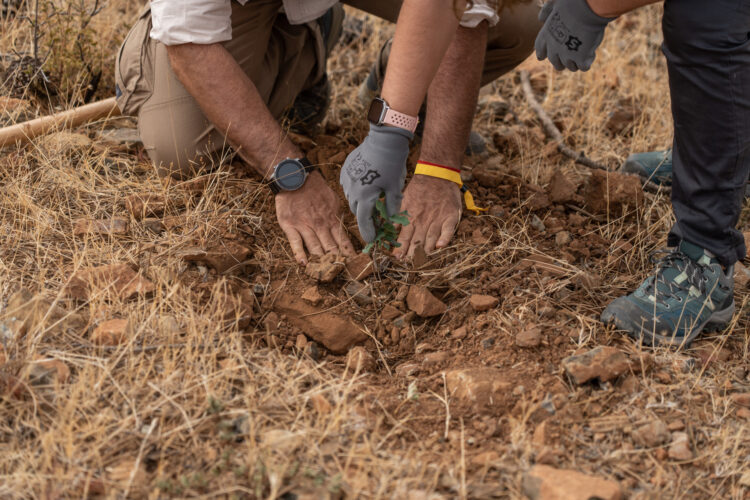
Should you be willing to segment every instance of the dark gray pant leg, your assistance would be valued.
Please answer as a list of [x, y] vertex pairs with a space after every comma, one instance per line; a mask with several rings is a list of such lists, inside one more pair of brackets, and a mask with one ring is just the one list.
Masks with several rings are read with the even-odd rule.
[[744, 257], [746, 253], [743, 235], [736, 229], [750, 169], [750, 0], [666, 0], [663, 21], [664, 44], [663, 49], [667, 59], [675, 131], [674, 144], [672, 202], [677, 222], [670, 233], [669, 244], [674, 245], [683, 239], [709, 250], [726, 266]]

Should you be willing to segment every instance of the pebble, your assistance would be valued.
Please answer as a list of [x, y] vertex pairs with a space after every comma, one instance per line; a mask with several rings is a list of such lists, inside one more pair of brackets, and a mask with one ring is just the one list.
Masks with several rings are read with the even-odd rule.
[[302, 299], [311, 304], [315, 306], [319, 305], [323, 298], [317, 286], [311, 286], [306, 289], [302, 296]]
[[469, 301], [472, 309], [476, 312], [482, 312], [487, 311], [496, 307], [499, 303], [499, 299], [495, 297], [487, 295], [474, 294], [470, 297]]
[[679, 461], [688, 461], [694, 457], [689, 445], [688, 436], [685, 432], [676, 432], [672, 434], [672, 441], [669, 448], [668, 453], [669, 458]]
[[580, 500], [596, 498], [602, 500], [620, 500], [624, 497], [620, 485], [616, 482], [597, 477], [591, 476], [572, 470], [557, 469], [546, 465], [536, 465], [522, 477], [522, 490], [527, 497], [532, 500]]
[[537, 327], [530, 327], [518, 333], [515, 338], [515, 344], [520, 347], [527, 348], [531, 348], [538, 347], [542, 342], [542, 337], [541, 330]]
[[94, 344], [106, 346], [118, 345], [126, 342], [132, 331], [131, 322], [127, 319], [112, 319], [101, 323], [94, 331], [91, 336], [91, 340]]
[[444, 314], [447, 310], [447, 306], [433, 295], [426, 287], [418, 285], [412, 285], [409, 289], [406, 299], [409, 309], [421, 317], [431, 317]]
[[376, 360], [363, 346], [355, 346], [347, 353], [346, 366], [348, 372], [355, 373], [374, 372], [376, 368]]
[[627, 356], [620, 351], [612, 347], [606, 346], [599, 346], [583, 354], [570, 356], [564, 359], [562, 363], [566, 373], [573, 383], [580, 385], [595, 379], [605, 382], [615, 379], [630, 369]]
[[639, 446], [647, 448], [654, 448], [662, 445], [669, 441], [671, 437], [669, 429], [663, 421], [659, 420], [655, 420], [638, 428], [633, 432], [632, 436], [634, 440]]

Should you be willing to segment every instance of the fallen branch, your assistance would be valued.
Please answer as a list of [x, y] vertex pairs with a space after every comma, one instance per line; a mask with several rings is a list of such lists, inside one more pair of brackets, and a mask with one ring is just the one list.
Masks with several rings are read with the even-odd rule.
[[[532, 89], [528, 71], [523, 70], [519, 71], [523, 93], [528, 104], [536, 114], [542, 124], [547, 136], [556, 142], [558, 151], [565, 156], [586, 167], [599, 170], [610, 171], [608, 167], [587, 157], [581, 152], [577, 152], [567, 145], [561, 132], [537, 100]], [[667, 193], [671, 192], [671, 188], [666, 186], [656, 184], [646, 179], [643, 183], [644, 191], [659, 193]]]

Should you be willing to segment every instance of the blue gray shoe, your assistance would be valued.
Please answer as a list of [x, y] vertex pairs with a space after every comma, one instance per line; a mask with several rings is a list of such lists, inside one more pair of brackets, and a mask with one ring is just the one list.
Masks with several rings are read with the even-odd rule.
[[672, 149], [664, 151], [657, 151], [642, 153], [638, 153], [630, 155], [622, 166], [621, 171], [625, 173], [638, 174], [644, 181], [648, 180], [657, 184], [671, 185], [672, 181]]
[[614, 324], [618, 329], [626, 331], [633, 338], [651, 346], [660, 345], [687, 347], [704, 330], [714, 331], [722, 329], [731, 321], [735, 308], [733, 296], [733, 265], [725, 271], [711, 253], [683, 240], [677, 248], [659, 251], [652, 258], [656, 265], [655, 273], [644, 281], [639, 288], [629, 295], [616, 299], [602, 312], [601, 321], [606, 324]]

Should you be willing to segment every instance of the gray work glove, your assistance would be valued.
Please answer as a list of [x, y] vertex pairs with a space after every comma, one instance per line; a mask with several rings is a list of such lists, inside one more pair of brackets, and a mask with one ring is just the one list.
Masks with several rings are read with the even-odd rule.
[[537, 58], [541, 60], [548, 58], [556, 70], [587, 71], [590, 68], [596, 56], [596, 50], [603, 40], [605, 28], [615, 18], [603, 18], [592, 11], [586, 0], [549, 0], [540, 11], [539, 18], [544, 24], [536, 39], [535, 46]]
[[370, 132], [361, 145], [348, 155], [340, 173], [340, 182], [352, 212], [356, 215], [361, 236], [368, 243], [375, 239], [376, 233], [373, 218], [373, 209], [382, 192], [385, 192], [385, 202], [388, 216], [396, 215], [400, 209], [406, 173], [406, 163], [409, 153], [409, 142], [414, 137], [412, 133], [404, 129], [370, 124]]

